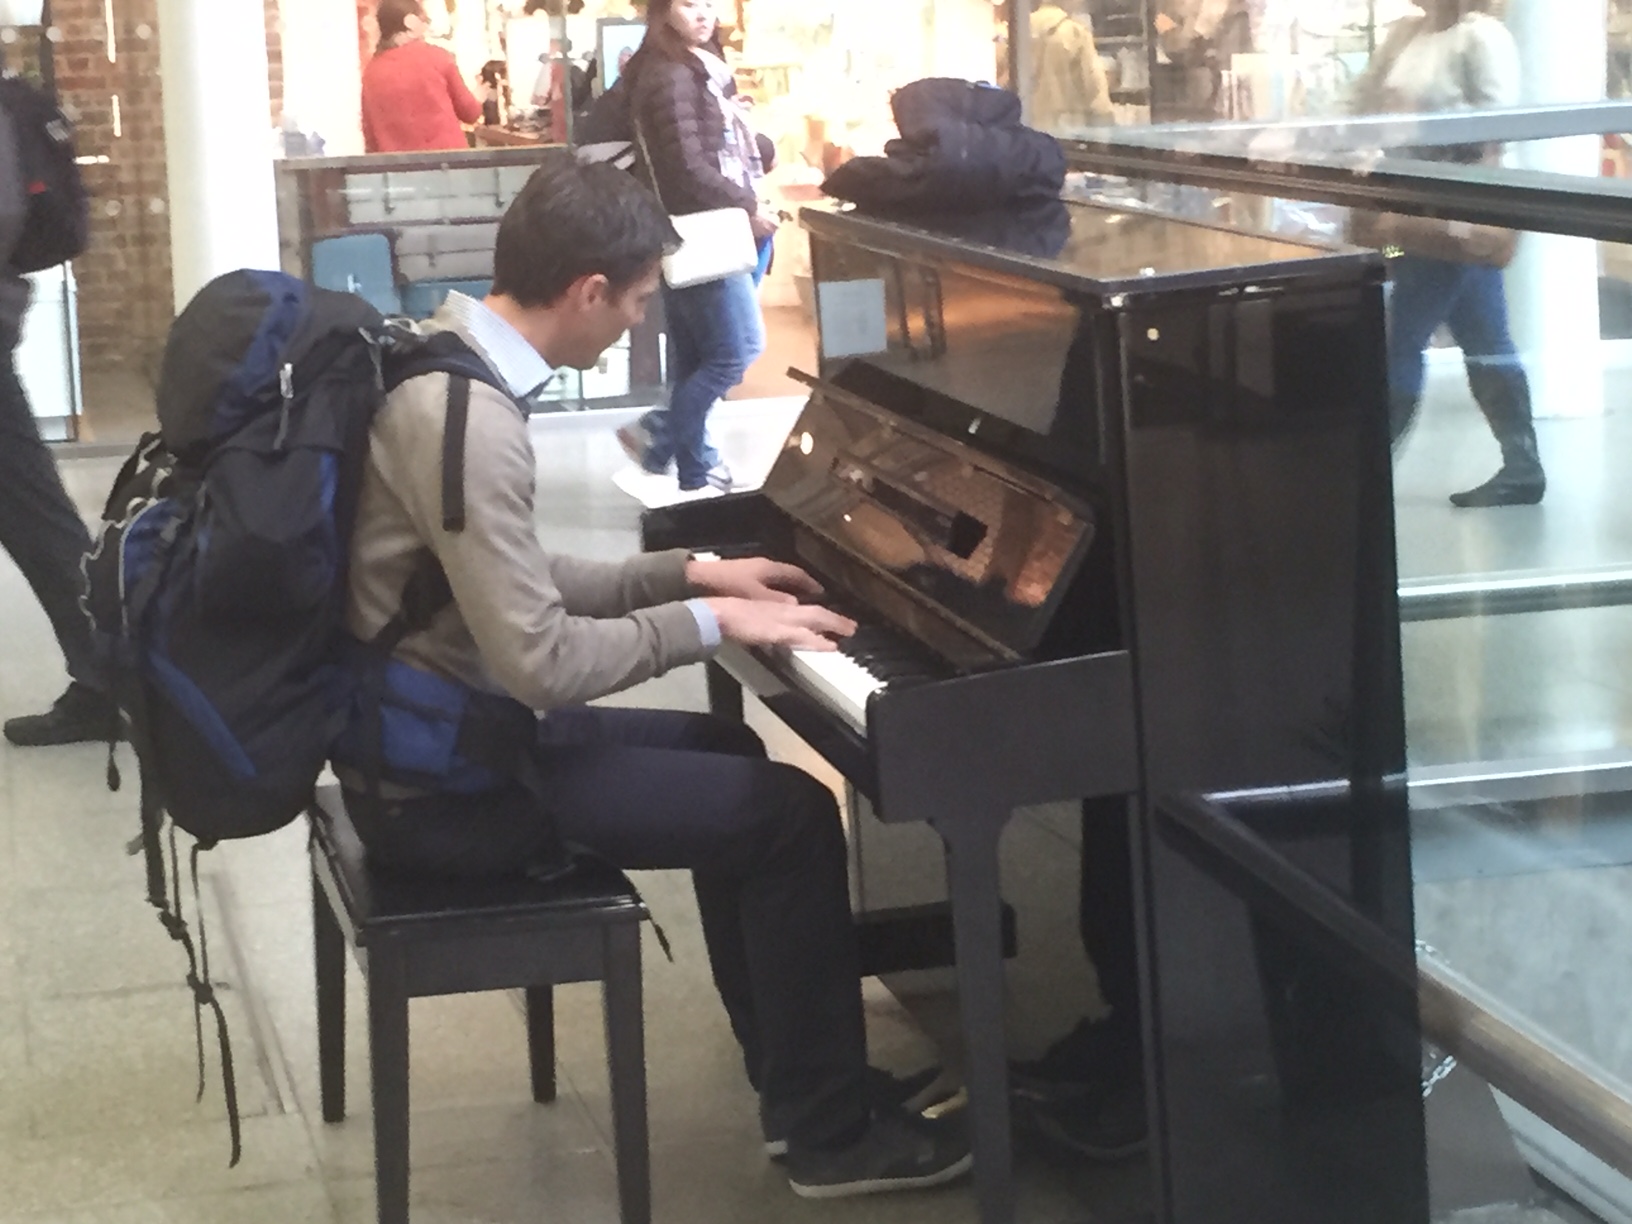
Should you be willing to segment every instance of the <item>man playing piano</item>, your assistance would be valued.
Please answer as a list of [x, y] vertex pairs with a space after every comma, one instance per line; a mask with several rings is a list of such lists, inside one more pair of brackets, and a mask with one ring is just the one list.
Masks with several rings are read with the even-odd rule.
[[[828, 1197], [938, 1184], [960, 1176], [971, 1164], [965, 1139], [910, 1113], [908, 1099], [926, 1086], [868, 1068], [843, 834], [833, 794], [802, 770], [768, 761], [759, 740], [743, 726], [678, 711], [591, 708], [584, 703], [709, 656], [723, 638], [751, 646], [830, 650], [855, 624], [814, 602], [823, 592], [801, 569], [760, 559], [702, 562], [681, 551], [637, 556], [622, 563], [591, 563], [548, 553], [535, 535], [536, 465], [525, 418], [507, 394], [472, 381], [464, 461], [465, 523], [450, 531], [443, 517], [443, 436], [450, 379], [439, 372], [410, 379], [390, 395], [374, 426], [353, 546], [347, 622], [358, 639], [368, 642], [397, 614], [407, 579], [428, 549], [446, 574], [454, 603], [393, 651], [393, 662], [465, 688], [476, 699], [539, 710], [536, 777], [473, 792], [400, 779], [371, 794], [343, 759], [337, 760], [348, 809], [373, 860], [391, 870], [465, 876], [528, 872], [562, 836], [627, 869], [691, 869], [712, 971], [759, 1098], [768, 1153], [785, 1157], [790, 1183], [801, 1196]], [[492, 294], [481, 302], [454, 294], [428, 327], [460, 336], [518, 400], [526, 400], [562, 367], [587, 368], [643, 314], [659, 286], [659, 259], [677, 238], [656, 199], [626, 173], [561, 158], [547, 162], [515, 200], [499, 227]]]

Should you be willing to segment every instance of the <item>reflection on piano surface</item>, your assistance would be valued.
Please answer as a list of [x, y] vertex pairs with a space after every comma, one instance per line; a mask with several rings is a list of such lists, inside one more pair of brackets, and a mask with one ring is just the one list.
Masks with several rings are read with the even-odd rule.
[[[917, 952], [895, 939], [875, 970], [954, 964], [982, 1223], [1015, 1218], [1010, 1097], [1051, 1140], [1051, 1175], [1092, 1196], [1104, 1188], [1057, 1158], [1106, 1151], [1103, 1109], [1088, 1143], [1035, 1067], [1009, 1081], [1006, 1046], [1031, 1055], [1087, 1015], [1098, 1076], [1140, 1141], [1150, 1110], [1153, 1174], [1142, 1208], [1181, 1224], [1416, 1224], [1421, 1179], [1415, 1073], [1385, 1048], [1371, 1052], [1366, 1119], [1405, 1141], [1308, 1154], [1298, 1177], [1284, 1177], [1299, 1089], [1276, 1070], [1331, 1059], [1317, 1032], [1285, 1022], [1287, 992], [1337, 981], [1151, 839], [1143, 817], [1159, 794], [1343, 781], [1370, 795], [1403, 756], [1392, 612], [1393, 582], [1378, 260], [1149, 216], [1060, 204], [1028, 217], [890, 223], [853, 214], [807, 214], [824, 351], [809, 401], [762, 491], [651, 512], [644, 521], [645, 545], [761, 553], [804, 564], [862, 630], [836, 655], [724, 649], [709, 673], [715, 709], [740, 715], [744, 687], [835, 765], [865, 801], [854, 824], [858, 908], [869, 916], [944, 897], [953, 917], [950, 949], [932, 923]], [[1393, 931], [1409, 935], [1409, 864], [1396, 855], [1403, 808], [1357, 803], [1350, 827], [1323, 817], [1320, 851], [1354, 899]]]

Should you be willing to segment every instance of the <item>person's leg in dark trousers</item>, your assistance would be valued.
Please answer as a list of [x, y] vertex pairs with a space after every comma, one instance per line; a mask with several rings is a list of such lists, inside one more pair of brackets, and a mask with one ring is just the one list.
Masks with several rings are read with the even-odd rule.
[[1425, 384], [1425, 353], [1437, 329], [1447, 321], [1462, 286], [1463, 266], [1439, 260], [1408, 256], [1391, 261], [1391, 287], [1387, 323], [1391, 437], [1397, 449], [1416, 420]]
[[1108, 1017], [1080, 1022], [1038, 1059], [1011, 1065], [1011, 1083], [1018, 1117], [1051, 1142], [1092, 1159], [1115, 1161], [1144, 1149], [1148, 1133], [1145, 1108], [1139, 971], [1134, 900], [1130, 805], [1127, 797], [1111, 796], [1084, 801], [1080, 855], [1079, 929], [1084, 949], [1096, 972], [1100, 995], [1111, 1011]]
[[49, 713], [10, 720], [4, 726], [6, 737], [19, 744], [65, 743], [109, 738], [118, 720], [94, 657], [88, 621], [79, 603], [83, 588], [82, 558], [91, 545], [88, 531], [65, 491], [55, 460], [42, 438], [14, 364], [15, 334], [0, 336], [5, 358], [0, 363], [0, 545], [15, 561], [49, 619], [65, 660], [71, 686]]
[[1454, 505], [1466, 508], [1537, 504], [1545, 494], [1546, 483], [1534, 427], [1530, 386], [1510, 332], [1504, 280], [1500, 269], [1478, 265], [1465, 268], [1462, 288], [1446, 321], [1464, 355], [1470, 389], [1501, 449], [1502, 466], [1495, 476], [1479, 487], [1450, 497]]
[[834, 1146], [855, 1138], [865, 1126], [868, 1108], [865, 1093], [866, 1044], [855, 939], [848, 897], [846, 847], [835, 799], [823, 785], [795, 767], [769, 762], [757, 737], [741, 724], [682, 712], [587, 708], [554, 712], [542, 724], [545, 799], [565, 836], [628, 869], [688, 868], [693, 876], [713, 976], [743, 1051], [749, 1077], [771, 1113], [785, 1118], [790, 1138], [814, 1147]]
[[[836, 802], [826, 787], [798, 769], [766, 760], [759, 738], [739, 723], [675, 711], [582, 708], [554, 712], [541, 722], [542, 805], [563, 837], [626, 869], [690, 869], [693, 878], [714, 979], [743, 1052], [749, 1079], [791, 1139], [818, 1148], [852, 1140], [867, 1125], [866, 1049], [857, 952], [848, 896], [846, 848]], [[362, 797], [347, 793], [348, 809], [373, 860], [391, 870], [453, 876], [501, 875], [523, 870], [550, 849], [550, 826], [536, 799], [517, 788], [496, 804], [451, 798], [377, 817]]]
[[796, 768], [767, 761], [759, 739], [740, 724], [676, 711], [578, 709], [554, 712], [541, 723], [541, 798], [513, 788], [495, 805], [447, 796], [376, 813], [366, 798], [347, 792], [347, 807], [377, 867], [471, 875], [512, 873], [547, 859], [553, 831], [627, 869], [691, 869], [713, 974], [760, 1099], [768, 1140], [785, 1134], [790, 1186], [803, 1195], [826, 1197], [939, 1184], [968, 1171], [968, 1142], [954, 1131], [913, 1120], [869, 1087], [857, 951], [848, 900], [845, 845], [836, 802], [826, 788]]

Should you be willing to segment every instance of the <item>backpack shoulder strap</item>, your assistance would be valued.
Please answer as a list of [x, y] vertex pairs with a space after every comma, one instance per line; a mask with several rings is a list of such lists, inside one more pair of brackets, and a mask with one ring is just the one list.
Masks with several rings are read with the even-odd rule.
[[527, 411], [480, 356], [457, 334], [445, 331], [434, 334], [389, 368], [385, 384], [388, 393], [415, 377], [433, 373], [445, 373], [449, 378], [448, 401], [443, 440], [442, 491], [444, 529], [453, 533], [463, 530], [465, 523], [464, 474], [471, 382], [480, 382], [502, 392], [525, 418]]

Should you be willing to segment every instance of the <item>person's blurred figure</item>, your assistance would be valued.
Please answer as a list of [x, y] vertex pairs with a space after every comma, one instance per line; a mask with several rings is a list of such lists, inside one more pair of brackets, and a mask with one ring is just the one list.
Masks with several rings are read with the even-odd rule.
[[1107, 74], [1099, 56], [1088, 14], [1076, 8], [1080, 0], [1034, 0], [1030, 20], [1032, 57], [1029, 123], [1053, 134], [1114, 122], [1114, 115]]
[[13, 267], [29, 207], [21, 165], [20, 134], [10, 110], [0, 101], [0, 546], [12, 557], [50, 620], [67, 665], [70, 683], [48, 712], [9, 719], [4, 725], [4, 736], [14, 744], [29, 746], [112, 740], [121, 734], [121, 721], [95, 657], [88, 620], [80, 607], [83, 584], [81, 561], [91, 544], [87, 529], [67, 494], [52, 453], [42, 439], [37, 422], [16, 369], [15, 353], [31, 292], [30, 282]]
[[[1545, 496], [1546, 480], [1534, 427], [1530, 384], [1510, 331], [1503, 267], [1513, 257], [1516, 235], [1496, 228], [1385, 213], [1363, 222], [1360, 240], [1381, 247], [1397, 246], [1404, 254], [1391, 262], [1392, 294], [1389, 311], [1389, 365], [1392, 437], [1400, 446], [1416, 418], [1425, 388], [1425, 351], [1441, 326], [1447, 327], [1463, 352], [1469, 388], [1499, 446], [1502, 466], [1487, 482], [1449, 498], [1459, 509], [1536, 504]], [[1506, 26], [1488, 11], [1492, 0], [1424, 0], [1425, 15], [1398, 23], [1356, 86], [1354, 108], [1360, 113], [1418, 113], [1514, 106], [1519, 101], [1521, 74], [1518, 47]], [[1497, 144], [1409, 150], [1410, 157], [1498, 165], [1502, 151]]]
[[468, 148], [464, 125], [482, 120], [482, 106], [463, 79], [453, 54], [426, 41], [429, 24], [421, 0], [381, 0], [377, 14], [380, 37], [378, 49], [363, 72], [361, 105], [365, 150], [371, 154]]
[[[769, 243], [779, 223], [762, 199], [764, 172], [759, 149], [723, 54], [714, 0], [649, 0], [646, 36], [626, 70], [631, 126], [650, 161], [646, 169], [666, 209], [680, 215], [737, 207], [746, 213], [761, 252], [761, 268], [767, 267]], [[663, 474], [674, 464], [680, 492], [731, 491], [735, 478], [707, 437], [707, 419], [716, 402], [738, 385], [766, 345], [754, 274], [746, 272], [720, 280], [676, 289], [664, 286], [664, 301], [674, 386], [667, 406], [618, 431], [625, 452], [648, 473]]]

